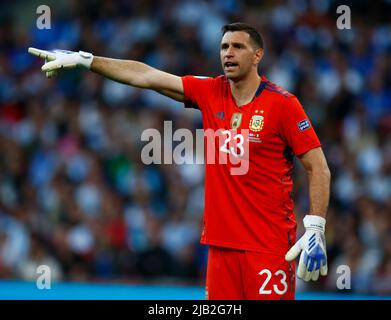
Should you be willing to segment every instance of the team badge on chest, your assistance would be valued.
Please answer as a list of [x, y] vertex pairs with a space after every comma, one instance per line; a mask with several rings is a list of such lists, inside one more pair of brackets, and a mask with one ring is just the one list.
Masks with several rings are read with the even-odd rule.
[[234, 112], [231, 118], [230, 124], [232, 129], [234, 129], [234, 130], [240, 127], [242, 120], [242, 114], [240, 113]]
[[262, 130], [264, 122], [264, 117], [260, 115], [253, 115], [251, 119], [250, 120], [249, 127], [251, 131], [253, 131], [257, 132], [261, 130]]

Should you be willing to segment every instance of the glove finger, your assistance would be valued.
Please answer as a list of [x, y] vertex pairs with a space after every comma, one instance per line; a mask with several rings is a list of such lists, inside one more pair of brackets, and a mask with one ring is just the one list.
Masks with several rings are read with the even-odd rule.
[[318, 264], [317, 260], [313, 259], [310, 260], [312, 261], [310, 261], [308, 270], [310, 274], [310, 279], [311, 281], [316, 271], [317, 265]]
[[326, 262], [325, 260], [325, 262], [323, 262], [320, 268], [320, 273], [322, 276], [326, 276], [328, 272], [327, 260]]
[[299, 278], [303, 279], [306, 274], [307, 271], [306, 266], [304, 260], [304, 254], [301, 254], [298, 267], [297, 270], [297, 274], [298, 278]]
[[309, 270], [311, 263], [313, 267], [313, 264], [314, 262], [312, 258], [309, 257], [307, 262], [306, 266], [305, 270], [306, 268], [305, 276], [304, 274], [303, 280], [307, 282], [310, 281], [312, 274]]
[[41, 58], [47, 59], [50, 61], [54, 60], [56, 58], [55, 54], [52, 53], [48, 51], [35, 48], [30, 47], [29, 49], [28, 47], [28, 52], [33, 55], [37, 56]]
[[52, 70], [54, 71], [50, 71], [46, 72], [46, 77], [48, 78], [52, 78], [58, 75], [58, 74], [57, 70]]
[[286, 253], [285, 258], [286, 261], [290, 261], [294, 260], [300, 253], [301, 251], [302, 250], [300, 241], [298, 241], [295, 245], [290, 248], [290, 250]]
[[309, 259], [308, 260], [307, 268], [308, 272], [312, 273], [311, 272], [315, 269], [316, 266], [316, 262], [315, 259], [311, 258]]
[[72, 63], [70, 64], [65, 64], [61, 67], [66, 68], [74, 68], [78, 65], [76, 63]]
[[51, 61], [44, 64], [41, 68], [41, 70], [45, 72], [46, 71], [52, 71], [58, 69], [59, 69], [63, 66], [60, 64], [55, 60], [56, 61]]
[[320, 270], [318, 269], [319, 270], [314, 270], [311, 277], [312, 281], [317, 281], [319, 277], [319, 274]]
[[311, 272], [308, 272], [308, 270], [302, 279], [307, 282], [310, 281], [311, 277]]

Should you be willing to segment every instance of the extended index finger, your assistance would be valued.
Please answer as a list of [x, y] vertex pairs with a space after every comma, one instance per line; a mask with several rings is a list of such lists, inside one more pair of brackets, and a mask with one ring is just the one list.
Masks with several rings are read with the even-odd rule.
[[35, 48], [31, 47], [29, 47], [28, 50], [29, 53], [44, 59], [50, 60], [54, 60], [55, 59], [55, 55], [52, 53], [48, 51]]

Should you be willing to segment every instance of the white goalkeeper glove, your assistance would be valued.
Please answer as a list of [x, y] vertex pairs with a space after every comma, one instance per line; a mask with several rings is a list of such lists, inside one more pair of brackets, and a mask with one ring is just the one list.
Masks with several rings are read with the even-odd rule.
[[82, 51], [77, 52], [62, 50], [57, 49], [49, 51], [38, 49], [30, 47], [28, 50], [29, 53], [39, 57], [45, 59], [45, 64], [41, 67], [42, 71], [46, 72], [46, 76], [49, 78], [57, 75], [59, 69], [64, 68], [68, 68], [83, 67], [89, 70], [94, 56], [90, 53]]
[[297, 276], [305, 281], [309, 281], [311, 280], [316, 281], [319, 277], [319, 273], [323, 276], [327, 276], [327, 259], [325, 235], [324, 236], [326, 220], [322, 217], [315, 215], [306, 215], [303, 220], [306, 231], [304, 234], [288, 252], [284, 258], [288, 261], [292, 261], [301, 253], [297, 272]]

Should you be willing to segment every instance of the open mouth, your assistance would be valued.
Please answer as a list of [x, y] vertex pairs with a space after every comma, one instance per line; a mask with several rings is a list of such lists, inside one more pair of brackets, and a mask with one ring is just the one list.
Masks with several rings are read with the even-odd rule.
[[227, 69], [232, 69], [238, 66], [238, 64], [233, 62], [225, 62], [224, 64], [224, 68]]

